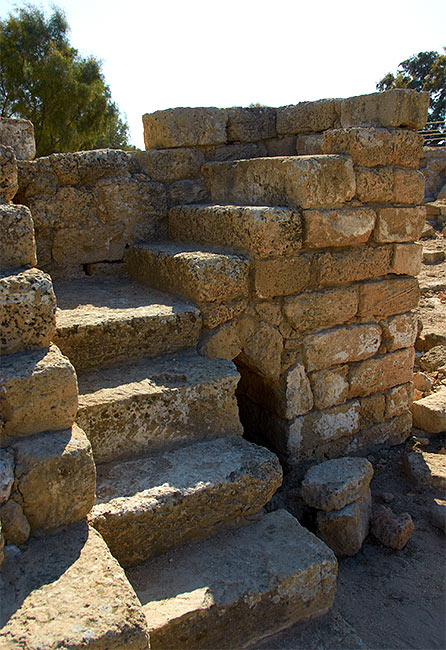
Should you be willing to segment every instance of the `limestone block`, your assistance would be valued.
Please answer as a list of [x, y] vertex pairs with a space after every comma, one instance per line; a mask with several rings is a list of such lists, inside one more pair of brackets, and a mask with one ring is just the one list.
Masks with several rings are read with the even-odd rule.
[[348, 374], [348, 365], [342, 365], [329, 370], [325, 370], [314, 372], [310, 374], [310, 380], [314, 397], [314, 404], [317, 409], [324, 409], [343, 403], [347, 399], [349, 391]]
[[13, 437], [22, 437], [48, 430], [65, 429], [73, 424], [78, 406], [76, 373], [69, 360], [63, 356], [58, 348], [52, 344], [49, 350], [45, 349], [19, 353], [2, 357], [2, 381], [0, 389], [0, 441]]
[[370, 128], [351, 127], [346, 129], [336, 129], [327, 131], [323, 134], [320, 145], [321, 149], [320, 153], [334, 153], [350, 155], [356, 165], [367, 167], [384, 166], [388, 165], [395, 166], [418, 168], [420, 159], [423, 154], [423, 137], [416, 132], [401, 129], [393, 130]]
[[356, 196], [361, 202], [368, 203], [393, 203], [407, 205], [416, 205], [421, 203], [424, 195], [424, 177], [422, 173], [416, 170], [387, 167], [386, 166], [377, 168], [355, 167], [356, 175]]
[[383, 421], [385, 417], [386, 403], [386, 396], [381, 393], [376, 393], [360, 399], [361, 408], [360, 412], [361, 418], [361, 429], [366, 429], [374, 425]]
[[310, 443], [312, 436], [315, 436], [316, 442], [325, 441], [331, 441], [344, 436], [351, 436], [359, 430], [360, 422], [360, 403], [356, 400], [321, 411], [316, 411], [308, 416], [308, 421], [306, 425], [311, 433], [304, 442], [306, 447], [311, 447]]
[[410, 312], [408, 313], [395, 315], [390, 317], [384, 321], [380, 322], [383, 333], [383, 342], [389, 352], [402, 348], [410, 347], [414, 345], [417, 334], [418, 326], [418, 320], [416, 312]]
[[258, 298], [270, 299], [277, 296], [288, 295], [301, 292], [308, 288], [312, 283], [312, 260], [311, 255], [299, 254], [297, 256], [293, 256], [274, 259], [268, 259], [256, 260], [253, 266], [253, 272], [252, 279], [254, 290]]
[[310, 248], [319, 248], [341, 246], [348, 246], [366, 242], [369, 238], [375, 223], [375, 212], [369, 208], [341, 208], [337, 210], [318, 211], [314, 210], [304, 210], [303, 215], [305, 233], [304, 246]]
[[198, 303], [197, 306], [201, 313], [203, 327], [206, 328], [212, 329], [229, 320], [235, 319], [246, 311], [248, 304], [248, 299], [242, 298], [230, 302], [218, 303]]
[[0, 449], [0, 505], [6, 502], [9, 498], [14, 480], [14, 468], [15, 464], [13, 455], [8, 450]]
[[433, 382], [431, 378], [425, 373], [419, 372], [414, 373], [412, 381], [414, 385], [414, 388], [423, 393], [426, 392], [430, 392], [432, 388]]
[[426, 91], [421, 93], [408, 89], [393, 89], [387, 91], [352, 97], [340, 101], [340, 119], [342, 127], [359, 126], [407, 127], [413, 129], [421, 129], [426, 124], [429, 95]]
[[30, 532], [30, 527], [21, 507], [16, 501], [9, 499], [4, 505], [0, 507], [0, 520], [2, 529], [6, 544], [12, 544], [19, 546], [25, 543], [29, 536]]
[[204, 154], [200, 150], [193, 148], [178, 148], [176, 149], [153, 149], [149, 151], [138, 151], [131, 154], [145, 173], [153, 180], [168, 183], [184, 179], [198, 177], [201, 166], [204, 162]]
[[446, 369], [446, 345], [440, 344], [433, 347], [420, 358], [420, 366], [423, 370], [432, 372], [439, 370]]
[[285, 298], [283, 302], [283, 313], [297, 332], [302, 332], [323, 327], [328, 327], [348, 321], [356, 315], [358, 304], [358, 296], [356, 287], [348, 287], [303, 293], [299, 295]]
[[393, 252], [391, 246], [380, 246], [378, 247], [364, 247], [350, 250], [330, 251], [319, 253], [314, 253], [313, 260], [313, 265], [315, 269], [316, 279], [317, 286], [327, 286], [373, 278], [385, 275], [389, 272]]
[[204, 333], [201, 338], [199, 346], [199, 353], [211, 359], [216, 358], [221, 358], [229, 360], [235, 359], [241, 352], [241, 343], [238, 329], [235, 323], [230, 322], [222, 324], [210, 332]]
[[276, 378], [279, 376], [281, 367], [281, 356], [283, 348], [283, 340], [281, 335], [277, 329], [267, 324], [245, 316], [240, 321], [238, 325], [238, 330], [242, 348], [242, 354], [241, 359], [248, 367], [256, 369], [262, 376]]
[[112, 556], [101, 536], [83, 521], [55, 535], [30, 540], [25, 549], [11, 561], [4, 561], [4, 582], [0, 597], [3, 606], [0, 615], [0, 645], [11, 650], [23, 648], [83, 648], [90, 650], [147, 650], [149, 646], [147, 624], [139, 602], [122, 569]]
[[72, 427], [61, 431], [43, 433], [16, 441], [11, 445], [16, 459], [15, 482], [15, 498], [19, 502], [30, 525], [32, 533], [47, 532], [80, 520], [87, 515], [94, 503], [96, 484], [96, 472], [90, 444], [84, 433], [76, 424]]
[[374, 233], [374, 240], [380, 243], [393, 242], [409, 242], [417, 240], [420, 238], [425, 221], [426, 211], [424, 206], [418, 206], [414, 207], [403, 207], [381, 208], [377, 210], [377, 218], [376, 227]]
[[[213, 146], [206, 146], [202, 148], [207, 161], [226, 161], [261, 157], [269, 155], [266, 145], [262, 141], [257, 143], [236, 143], [224, 144]], [[284, 156], [288, 154], [280, 154]]]
[[13, 149], [7, 146], [0, 145], [0, 203], [10, 202], [17, 192], [18, 188], [18, 181], [17, 164]]
[[284, 206], [294, 208], [333, 208], [351, 199], [355, 192], [355, 176], [351, 160], [348, 156], [327, 155], [321, 156], [269, 157], [218, 163], [206, 163], [201, 169], [213, 203], [248, 205], [263, 205]]
[[31, 160], [34, 158], [36, 151], [34, 135], [34, 125], [28, 120], [22, 119], [0, 118], [0, 142], [2, 145], [9, 146], [13, 149], [17, 160]]
[[359, 288], [359, 306], [358, 315], [364, 318], [371, 319], [371, 318], [380, 319], [385, 318], [390, 315], [406, 312], [417, 307], [420, 294], [418, 283], [415, 278], [396, 278], [364, 283]]
[[55, 331], [55, 321], [56, 301], [50, 276], [37, 269], [30, 269], [14, 275], [0, 273], [0, 353], [5, 354], [14, 353], [21, 350], [48, 347]]
[[346, 506], [340, 510], [334, 510], [330, 512], [321, 511], [317, 512], [317, 535], [339, 556], [354, 555], [361, 549], [363, 542], [369, 531], [371, 512], [372, 513], [370, 488], [366, 488], [358, 500]]
[[435, 488], [446, 489], [446, 455], [439, 453], [431, 453], [419, 451], [420, 452], [412, 452], [406, 455], [403, 459], [403, 465], [408, 476], [420, 487], [430, 486]]
[[413, 401], [413, 383], [407, 383], [390, 389], [386, 396], [386, 408], [385, 415], [386, 419], [403, 414], [409, 411]]
[[[330, 609], [334, 598], [337, 564], [332, 552], [285, 510], [279, 510], [265, 515], [261, 520], [250, 525], [225, 531], [216, 536], [186, 547], [127, 572], [140, 598], [149, 624], [151, 647], [155, 650], [180, 647], [184, 650], [234, 649], [242, 644], [252, 645], [255, 641], [300, 621], [319, 616]], [[250, 553], [243, 553], [240, 549], [250, 549]]]
[[187, 206], [182, 205], [172, 208], [169, 212], [169, 235], [176, 240], [201, 242], [227, 246], [242, 251], [246, 251], [258, 257], [277, 257], [290, 254], [299, 250], [302, 245], [302, 226], [300, 214], [296, 211], [285, 208], [255, 207], [245, 206], [192, 205]]
[[371, 532], [382, 544], [395, 550], [401, 550], [408, 542], [414, 529], [414, 524], [411, 516], [407, 513], [403, 513], [399, 515], [395, 515], [390, 508], [382, 505], [373, 507], [373, 514], [371, 522]]
[[424, 431], [431, 433], [440, 433], [446, 431], [446, 387], [442, 387], [436, 392], [412, 403], [411, 408], [414, 422], [414, 426]]
[[249, 107], [247, 108], [237, 107], [226, 109], [228, 119], [227, 126], [227, 138], [229, 142], [239, 141], [240, 142], [254, 142], [271, 138], [276, 137], [276, 109], [268, 107]]
[[406, 412], [389, 420], [381, 421], [366, 429], [361, 429], [348, 443], [343, 449], [343, 453], [352, 454], [356, 454], [360, 453], [364, 455], [382, 448], [384, 446], [398, 445], [404, 442], [410, 434], [412, 429], [412, 418], [411, 414]]
[[319, 155], [324, 153], [322, 146], [324, 134], [320, 133], [313, 133], [307, 134], [298, 135], [296, 139], [296, 145], [295, 149], [298, 155]]
[[212, 108], [174, 108], [143, 115], [144, 139], [146, 149], [173, 148], [189, 146], [222, 144], [227, 141], [226, 131], [228, 116], [225, 109]]
[[[296, 136], [292, 135], [285, 136], [280, 136], [276, 138], [269, 139], [266, 143], [268, 156], [290, 156], [296, 154]], [[314, 153], [321, 153], [321, 151], [312, 152], [308, 151], [301, 152], [297, 151], [298, 154], [303, 153], [303, 154]]]
[[8, 267], [33, 266], [37, 263], [33, 221], [30, 210], [24, 206], [4, 204], [0, 204], [0, 267], [4, 268]]
[[283, 380], [284, 382], [281, 399], [284, 407], [280, 413], [285, 418], [290, 420], [298, 416], [309, 412], [313, 407], [313, 396], [311, 386], [308, 378], [306, 374], [304, 365], [300, 359], [286, 372]]
[[351, 367], [349, 380], [350, 382], [350, 397], [363, 396], [382, 391], [400, 384], [411, 381], [413, 370], [414, 352], [413, 348], [406, 348], [378, 357], [364, 361], [361, 363]]
[[374, 355], [380, 347], [381, 341], [381, 329], [376, 325], [354, 325], [347, 327], [341, 327], [306, 336], [304, 340], [304, 354], [307, 370], [315, 370], [327, 368], [333, 365], [366, 359]]
[[186, 179], [173, 182], [168, 186], [167, 195], [168, 205], [173, 206], [183, 204], [191, 204], [209, 201], [209, 193], [205, 184], [201, 178], [195, 179]]
[[323, 462], [310, 468], [307, 472], [301, 486], [301, 495], [307, 505], [325, 511], [340, 510], [347, 505], [356, 501], [361, 497], [364, 491], [368, 487], [373, 476], [373, 468], [370, 462], [364, 458], [354, 458], [344, 457]]
[[423, 248], [422, 244], [409, 243], [407, 244], [396, 244], [394, 247], [394, 251], [391, 266], [391, 272], [396, 274], [405, 275], [416, 276], [421, 272], [422, 264]]
[[339, 105], [339, 100], [335, 99], [324, 99], [319, 101], [307, 102], [302, 102], [295, 105], [282, 106], [277, 109], [277, 130], [278, 134], [292, 134], [324, 131], [333, 128], [338, 123]]

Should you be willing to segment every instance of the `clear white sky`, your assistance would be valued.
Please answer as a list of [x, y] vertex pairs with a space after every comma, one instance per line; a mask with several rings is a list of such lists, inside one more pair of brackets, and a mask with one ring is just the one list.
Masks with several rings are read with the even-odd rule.
[[[328, 97], [343, 97], [375, 91], [375, 84], [389, 71], [395, 71], [399, 62], [420, 51], [431, 50], [441, 51], [446, 44], [446, 0], [319, 0], [127, 0], [44, 0], [32, 3], [48, 11], [54, 4], [64, 10], [71, 29], [71, 43], [84, 55], [93, 55], [101, 60], [104, 76], [122, 113], [127, 116], [133, 143], [143, 149], [141, 117], [143, 113], [176, 106], [246, 106], [253, 102], [275, 106]], [[14, 0], [0, 0], [0, 18], [4, 19], [14, 8], [25, 3]]]

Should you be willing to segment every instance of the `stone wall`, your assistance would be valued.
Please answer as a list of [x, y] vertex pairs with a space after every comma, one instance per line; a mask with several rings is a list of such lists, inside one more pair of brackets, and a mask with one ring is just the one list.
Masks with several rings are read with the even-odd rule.
[[424, 147], [423, 152], [423, 158], [421, 162], [421, 169], [426, 179], [425, 196], [425, 201], [430, 202], [436, 200], [442, 189], [444, 189], [445, 196], [441, 198], [446, 198], [446, 146], [441, 147]]

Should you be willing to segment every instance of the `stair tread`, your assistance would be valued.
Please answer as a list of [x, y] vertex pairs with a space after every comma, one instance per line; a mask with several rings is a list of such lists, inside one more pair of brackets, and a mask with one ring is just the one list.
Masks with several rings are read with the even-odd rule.
[[147, 455], [136, 459], [105, 464], [98, 467], [96, 504], [89, 515], [89, 520], [105, 538], [113, 553], [124, 565], [134, 564], [151, 555], [155, 555], [192, 538], [202, 536], [223, 523], [257, 512], [271, 497], [281, 482], [282, 473], [277, 457], [266, 449], [234, 436], [204, 440]]
[[237, 529], [225, 530], [206, 539], [194, 542], [127, 570], [127, 575], [141, 602], [148, 622], [152, 648], [225, 648], [244, 647], [253, 641], [303, 620], [325, 613], [331, 606], [335, 594], [337, 563], [334, 554], [324, 543], [303, 527], [286, 510], [279, 510], [265, 515], [261, 520]]
[[113, 557], [102, 538], [84, 522], [80, 522], [53, 536], [30, 540], [19, 554], [12, 546], [4, 561], [0, 583], [0, 647], [11, 648], [95, 648], [145, 650], [148, 646], [147, 625], [137, 599], [122, 569]]

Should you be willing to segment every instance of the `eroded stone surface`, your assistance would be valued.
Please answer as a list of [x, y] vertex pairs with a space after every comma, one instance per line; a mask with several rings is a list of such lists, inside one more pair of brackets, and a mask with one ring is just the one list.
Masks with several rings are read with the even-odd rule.
[[26, 266], [26, 265], [35, 266], [37, 262], [33, 223], [32, 217], [31, 213], [27, 207], [23, 206], [4, 204], [0, 204], [0, 267], [4, 268]]
[[0, 505], [6, 502], [9, 498], [14, 480], [14, 469], [15, 463], [13, 454], [9, 451], [4, 449], [0, 449]]
[[420, 292], [417, 280], [414, 278], [396, 278], [364, 283], [359, 288], [359, 315], [365, 318], [385, 318], [392, 314], [397, 314], [409, 311], [417, 306], [419, 300]]
[[130, 586], [121, 567], [111, 555], [104, 541], [95, 530], [81, 522], [71, 526], [65, 531], [56, 535], [30, 541], [23, 552], [11, 561], [4, 561], [0, 596], [2, 604], [0, 616], [0, 645], [13, 650], [24, 648], [84, 648], [93, 650], [147, 650], [149, 646], [147, 623], [134, 592]]
[[324, 211], [304, 210], [305, 238], [305, 246], [309, 248], [318, 248], [340, 246], [348, 246], [366, 242], [369, 238], [375, 224], [375, 213], [371, 208], [341, 208], [337, 210], [328, 210]]
[[287, 298], [283, 301], [283, 310], [286, 317], [297, 332], [340, 324], [355, 316], [358, 306], [358, 296], [356, 287], [330, 289], [314, 292], [309, 292]]
[[6, 544], [11, 544], [19, 546], [25, 543], [29, 536], [30, 532], [30, 527], [21, 507], [17, 502], [10, 498], [5, 504], [0, 507], [0, 520], [5, 541]]
[[381, 341], [381, 329], [375, 325], [355, 325], [348, 327], [333, 329], [305, 337], [304, 342], [304, 353], [307, 369], [312, 370], [327, 368], [333, 365], [365, 359], [374, 355], [379, 348]]
[[431, 486], [439, 488], [446, 489], [446, 455], [436, 453], [420, 452], [409, 453], [404, 459], [404, 466], [410, 478], [421, 487]]
[[412, 242], [419, 239], [425, 222], [426, 210], [424, 206], [418, 206], [414, 207], [400, 207], [382, 208], [377, 210], [377, 221], [374, 236], [375, 240], [380, 243], [391, 242]]
[[364, 361], [356, 365], [351, 368], [349, 377], [351, 397], [363, 396], [385, 390], [401, 383], [411, 381], [413, 370], [414, 352], [413, 348], [406, 348], [392, 353]]
[[429, 99], [428, 93], [421, 93], [408, 89], [393, 89], [386, 91], [353, 97], [341, 100], [340, 120], [343, 127], [358, 126], [408, 127], [414, 129], [422, 129], [427, 120], [427, 111]]
[[359, 498], [354, 502], [339, 510], [335, 510], [328, 512], [322, 511], [318, 511], [316, 516], [317, 520], [317, 534], [336, 554], [341, 556], [348, 555], [348, 556], [355, 555], [361, 548], [363, 542], [369, 532], [370, 520], [372, 509], [370, 488], [367, 487]]
[[13, 149], [11, 147], [0, 144], [0, 203], [6, 203], [12, 200], [18, 189], [18, 177], [16, 160]]
[[436, 434], [446, 431], [446, 387], [442, 387], [436, 392], [412, 403], [411, 408], [415, 427], [427, 432]]
[[31, 160], [34, 158], [36, 151], [34, 135], [34, 127], [31, 121], [23, 119], [0, 118], [0, 141], [3, 145], [11, 147], [15, 154], [16, 160]]
[[143, 115], [144, 139], [146, 149], [153, 149], [173, 147], [180, 147], [202, 145], [212, 145], [226, 142], [226, 127], [228, 119], [227, 113], [222, 109], [212, 108], [174, 108]]
[[[213, 648], [227, 650], [250, 642], [300, 621], [323, 614], [331, 607], [335, 591], [337, 564], [333, 553], [284, 509], [264, 515], [262, 520], [236, 530], [227, 530], [206, 540], [183, 547], [160, 558], [129, 570], [127, 574], [137, 593], [148, 621], [152, 650], [177, 647], [206, 650]], [[249, 549], [250, 553], [243, 553], [240, 549]]]
[[350, 458], [346, 457], [323, 462], [310, 468], [304, 478], [301, 488], [301, 494], [306, 503], [315, 508], [326, 511], [339, 510], [358, 499], [369, 485], [373, 475], [373, 468], [370, 462], [364, 458]]
[[404, 513], [397, 515], [388, 507], [381, 505], [373, 507], [373, 514], [371, 522], [371, 532], [382, 544], [395, 550], [401, 550], [408, 542], [414, 529], [414, 524], [412, 518], [409, 513]]

